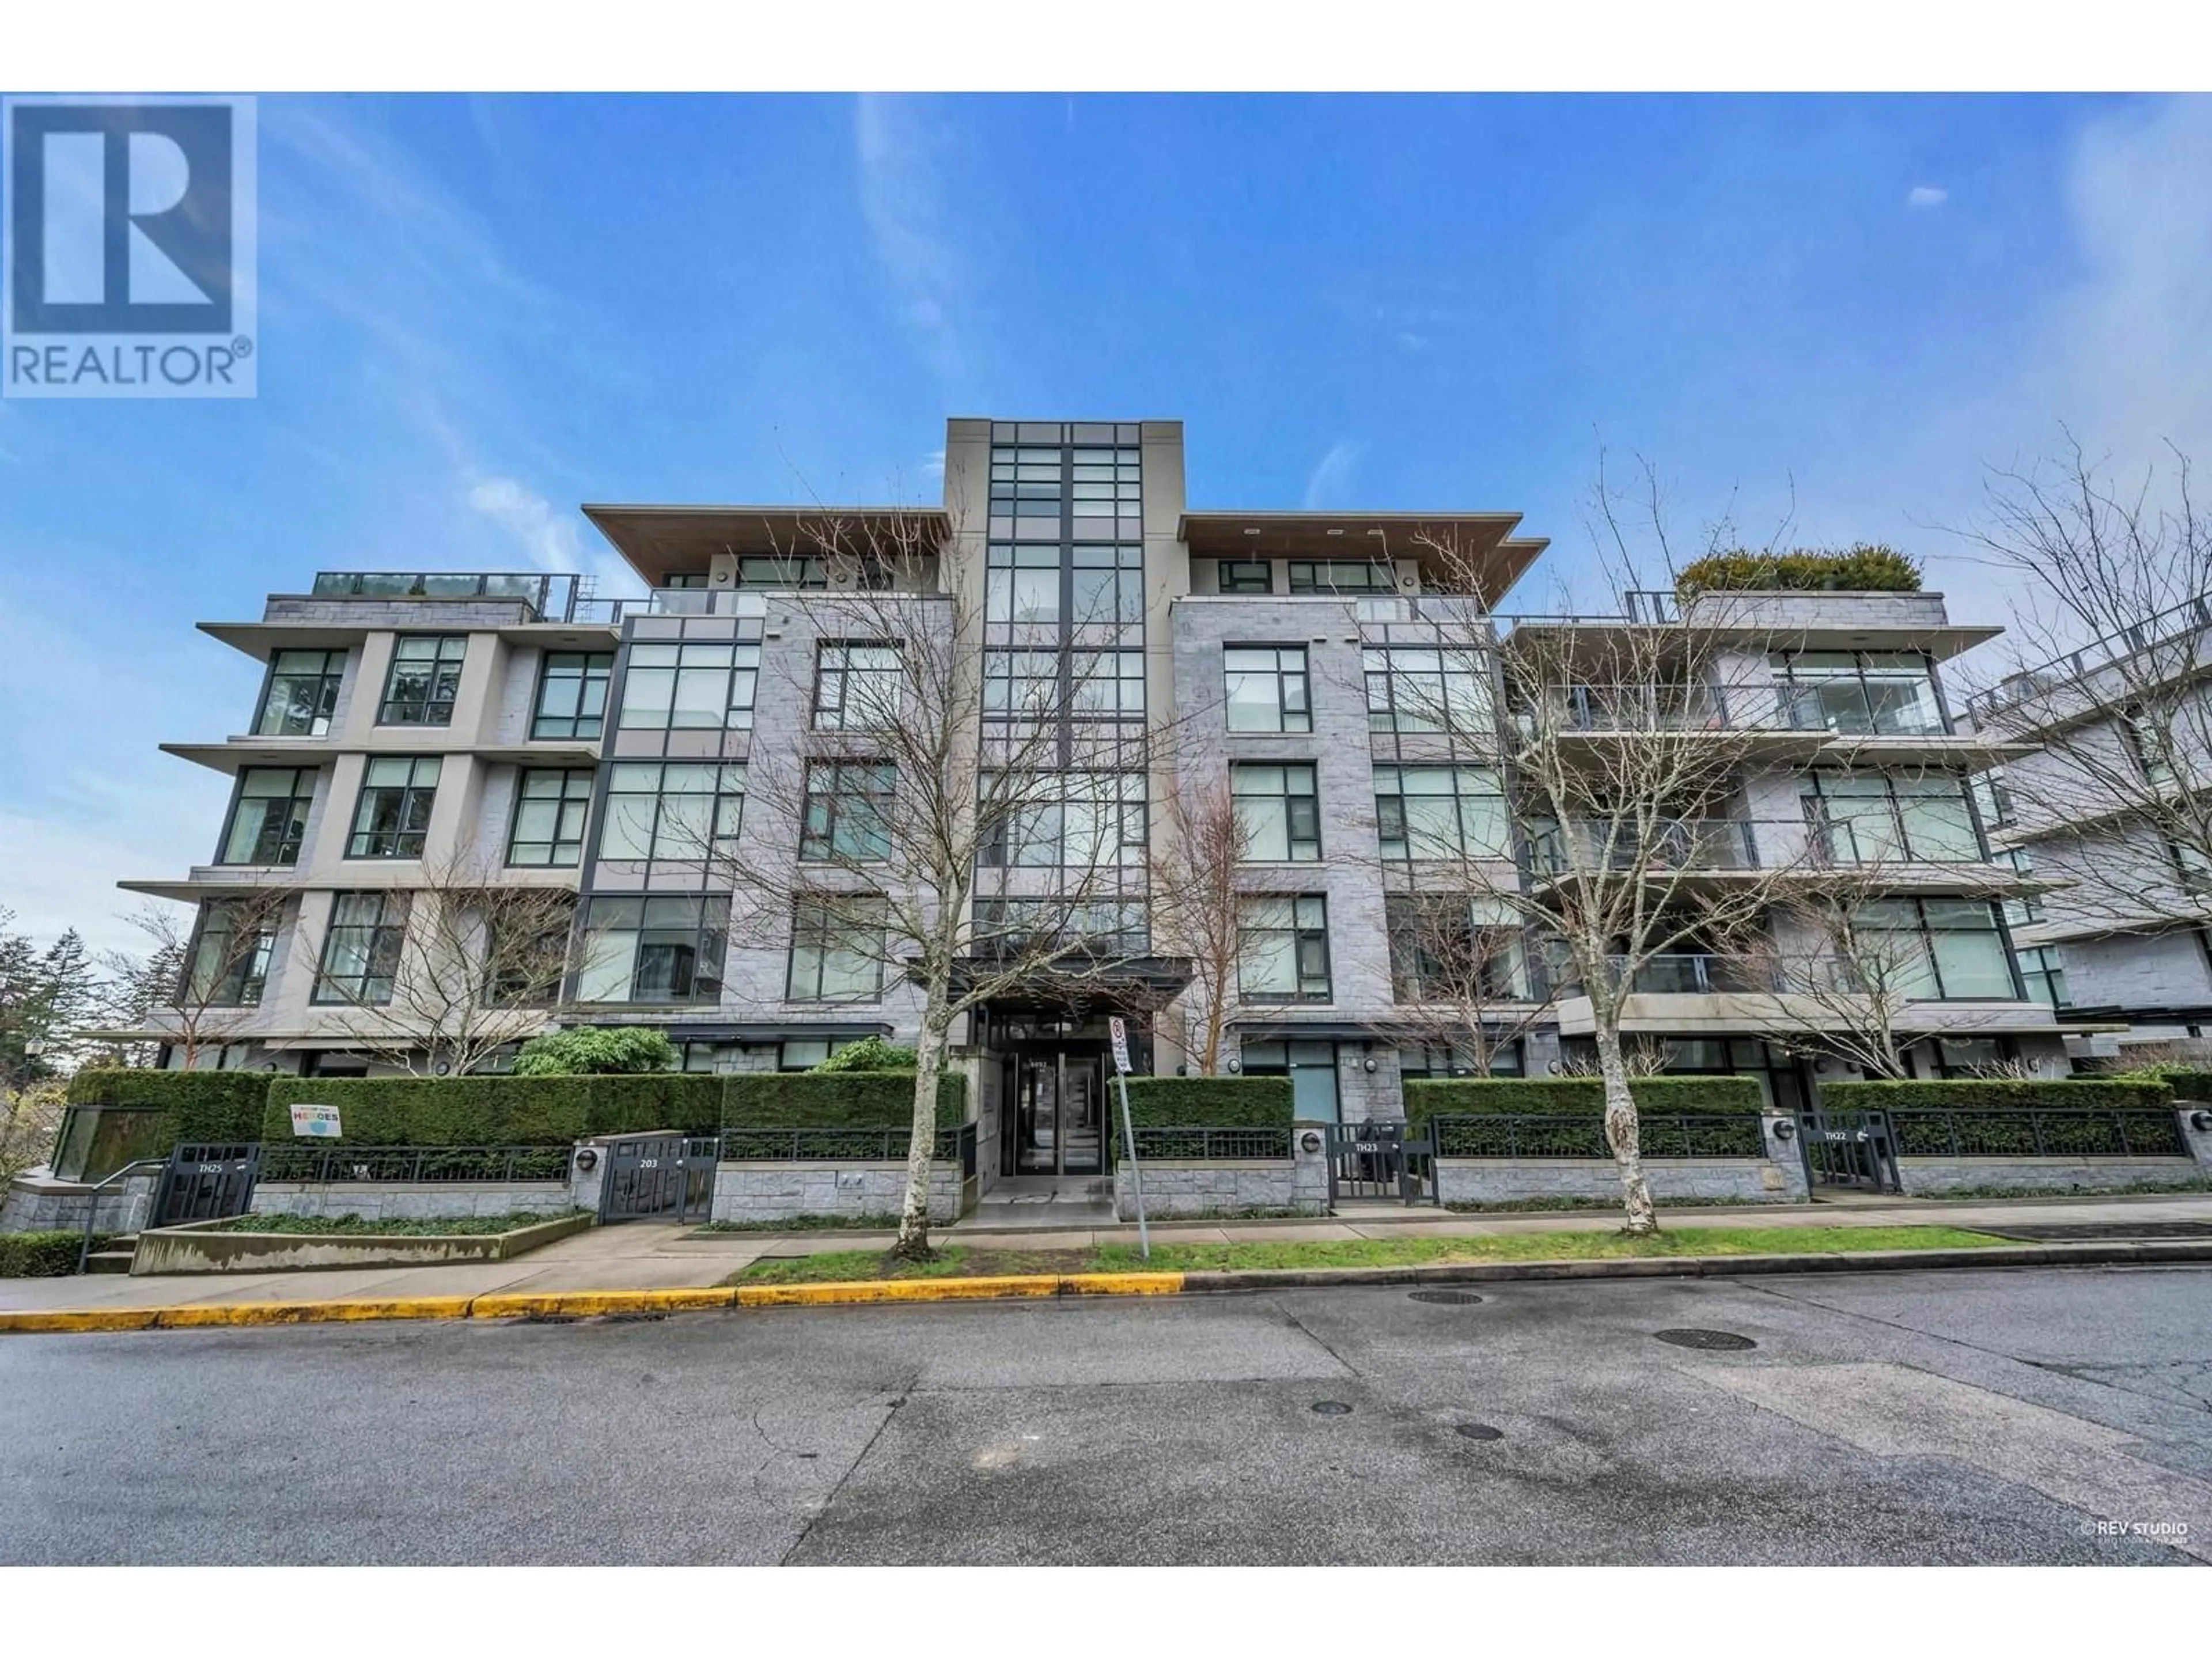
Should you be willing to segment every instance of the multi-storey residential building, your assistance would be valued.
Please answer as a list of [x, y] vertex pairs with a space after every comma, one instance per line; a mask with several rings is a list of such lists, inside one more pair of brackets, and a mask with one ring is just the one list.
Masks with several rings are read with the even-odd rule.
[[[1191, 1062], [1176, 1000], [1190, 964], [1149, 954], [1147, 907], [1162, 791], [1218, 780], [1249, 832], [1226, 1066], [1289, 1077], [1304, 1115], [1346, 1121], [1397, 1116], [1405, 1078], [1466, 1071], [1473, 1059], [1436, 1013], [1402, 921], [1409, 902], [1471, 859], [1523, 885], [1546, 880], [1545, 835], [1518, 805], [1504, 658], [1559, 620], [1500, 617], [1499, 603], [1543, 550], [1510, 513], [1235, 512], [1188, 505], [1181, 423], [951, 421], [941, 508], [594, 506], [583, 509], [648, 590], [640, 599], [595, 599], [570, 578], [325, 573], [306, 596], [270, 596], [260, 621], [204, 628], [270, 665], [246, 735], [170, 750], [239, 779], [213, 861], [179, 882], [128, 884], [198, 905], [234, 1012], [198, 1060], [340, 1074], [389, 1065], [359, 1040], [363, 1010], [391, 1006], [400, 945], [441, 866], [466, 865], [475, 884], [547, 884], [576, 896], [567, 978], [526, 1023], [654, 1024], [700, 1069], [801, 1068], [862, 1035], [912, 1038], [921, 1006], [908, 977], [848, 944], [803, 897], [769, 917], [733, 887], [714, 849], [748, 847], [747, 867], [805, 867], [867, 844], [885, 781], [863, 744], [840, 741], [882, 698], [886, 604], [908, 630], [944, 629], [963, 603], [981, 619], [981, 724], [1052, 708], [1066, 776], [1047, 855], [994, 854], [990, 903], [1018, 907], [1073, 865], [1111, 870], [1087, 900], [1087, 930], [1139, 981], [1139, 1064], [1165, 1072]], [[1992, 743], [1953, 724], [1940, 665], [1987, 633], [1950, 624], [1939, 594], [1774, 594], [1726, 619], [1727, 689], [1683, 687], [1712, 730], [1754, 730], [1731, 817], [1703, 819], [1683, 848], [1715, 877], [1812, 861], [1896, 868], [1875, 913], [1911, 950], [1910, 1066], [1933, 1073], [2007, 1059], [2063, 1067], [2054, 1011], [2023, 985], [2000, 901], [2033, 886], [1998, 869], [1966, 781], [1992, 763]], [[959, 1023], [952, 1055], [973, 1079], [986, 1178], [1096, 1173], [1104, 1148], [1109, 995], [1056, 1000], [1050, 992], [1005, 997]], [[1741, 939], [1649, 965], [1625, 1023], [1654, 1061], [1679, 1070], [1749, 1072], [1789, 1107], [1848, 1067], [1810, 1058], [1820, 1012], [1776, 985]], [[1469, 927], [1503, 933], [1489, 1069], [1543, 1074], [1574, 1067], [1589, 1043], [1590, 1009], [1514, 917], [1473, 908]], [[1721, 638], [1717, 613], [1642, 595], [1632, 615], [1574, 624]], [[806, 770], [802, 823], [747, 810], [749, 774], [801, 757]], [[284, 895], [255, 951], [232, 949], [226, 900], [250, 887]], [[928, 555], [891, 572], [868, 552], [879, 529]], [[866, 596], [878, 631], [860, 636], [836, 621], [840, 596]]]
[[1983, 729], [2031, 746], [1984, 785], [1983, 795], [1999, 852], [2057, 884], [2049, 896], [2013, 918], [2022, 968], [2035, 992], [2074, 1019], [2106, 1028], [2070, 1040], [2080, 1055], [2112, 1056], [2144, 1044], [2199, 1048], [2212, 1030], [2212, 805], [2200, 792], [2212, 770], [2212, 605], [2201, 598], [2005, 678], [1969, 700], [1971, 718]]

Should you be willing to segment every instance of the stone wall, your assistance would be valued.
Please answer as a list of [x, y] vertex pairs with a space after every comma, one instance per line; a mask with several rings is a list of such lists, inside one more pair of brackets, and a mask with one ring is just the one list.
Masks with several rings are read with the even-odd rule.
[[[716, 1168], [710, 1218], [716, 1222], [763, 1223], [789, 1220], [802, 1216], [853, 1216], [897, 1214], [904, 1204], [907, 1168], [903, 1161], [875, 1163], [723, 1163]], [[962, 1176], [957, 1163], [939, 1162], [932, 1165], [930, 1210], [933, 1221], [950, 1223], [960, 1215]]]
[[88, 1204], [95, 1205], [93, 1226], [100, 1232], [133, 1232], [148, 1224], [160, 1171], [131, 1176], [94, 1197], [91, 1188], [78, 1182], [58, 1181], [40, 1168], [16, 1178], [0, 1198], [0, 1232], [80, 1231], [84, 1227]]
[[1938, 1195], [1956, 1191], [1994, 1188], [2022, 1188], [2056, 1193], [2123, 1191], [2134, 1188], [2171, 1186], [2212, 1178], [2212, 1121], [2199, 1128], [2196, 1121], [2203, 1107], [2183, 1106], [2175, 1115], [2188, 1157], [2122, 1157], [1996, 1158], [1900, 1157], [1897, 1161], [1900, 1182], [1905, 1195]]
[[250, 1204], [252, 1213], [282, 1213], [316, 1218], [356, 1215], [370, 1221], [462, 1218], [529, 1213], [553, 1216], [577, 1207], [568, 1183], [558, 1182], [344, 1182], [315, 1183], [264, 1182], [257, 1185]]
[[[1326, 1214], [1326, 1181], [1317, 1194], [1310, 1188], [1302, 1190], [1297, 1180], [1297, 1166], [1291, 1159], [1194, 1161], [1146, 1159], [1141, 1170], [1147, 1218], [1230, 1215], [1257, 1210]], [[1129, 1164], [1117, 1164], [1114, 1183], [1115, 1214], [1127, 1222], [1136, 1218], [1135, 1193]]]

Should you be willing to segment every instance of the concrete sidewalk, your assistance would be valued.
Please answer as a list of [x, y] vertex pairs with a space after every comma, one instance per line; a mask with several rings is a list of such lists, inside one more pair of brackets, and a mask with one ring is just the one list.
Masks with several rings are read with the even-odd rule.
[[[96, 1275], [49, 1279], [0, 1279], [0, 1310], [149, 1308], [307, 1301], [383, 1302], [398, 1298], [703, 1287], [716, 1285], [759, 1258], [886, 1246], [885, 1233], [700, 1233], [685, 1227], [632, 1223], [580, 1233], [509, 1262], [398, 1268], [166, 1276]], [[2212, 1193], [1972, 1201], [1856, 1199], [1801, 1206], [1692, 1208], [1661, 1212], [1667, 1226], [1869, 1226], [1941, 1224], [1970, 1229], [2033, 1224], [2212, 1222]], [[1588, 1231], [1612, 1226], [1614, 1212], [1468, 1214], [1394, 1206], [1313, 1220], [1159, 1224], [1152, 1230], [1160, 1243], [1287, 1242]], [[1134, 1225], [1106, 1224], [1064, 1230], [957, 1231], [950, 1242], [976, 1249], [1073, 1250], [1107, 1242], [1135, 1243]]]

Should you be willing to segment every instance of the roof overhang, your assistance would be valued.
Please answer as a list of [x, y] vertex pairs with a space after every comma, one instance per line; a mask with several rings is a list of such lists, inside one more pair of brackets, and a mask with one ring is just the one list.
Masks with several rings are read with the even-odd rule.
[[951, 538], [951, 516], [941, 507], [880, 506], [672, 506], [586, 504], [581, 510], [626, 562], [651, 587], [663, 587], [672, 574], [704, 574], [716, 554], [817, 556], [835, 550], [858, 554], [873, 549], [933, 551]]
[[1352, 560], [1411, 560], [1419, 562], [1425, 582], [1463, 574], [1472, 580], [1485, 607], [1494, 605], [1549, 544], [1546, 538], [1512, 536], [1522, 516], [1516, 513], [1338, 513], [1209, 510], [1184, 513], [1177, 533], [1193, 556], [1221, 558], [1304, 558]]
[[[1117, 1007], [1139, 1012], [1155, 1011], [1180, 994], [1191, 980], [1192, 964], [1188, 958], [1146, 957], [1091, 962], [1076, 957], [1062, 966], [1046, 965], [1036, 968], [988, 1000], [997, 1008], [1053, 1011], [1089, 1006]], [[984, 978], [1003, 973], [1005, 965], [987, 957], [969, 957], [953, 963], [952, 988], [957, 993], [965, 994]], [[908, 977], [915, 977], [920, 964], [909, 964]]]

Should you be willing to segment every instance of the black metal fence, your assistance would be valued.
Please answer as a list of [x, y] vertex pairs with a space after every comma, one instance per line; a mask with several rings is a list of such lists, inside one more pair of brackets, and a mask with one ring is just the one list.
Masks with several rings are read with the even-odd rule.
[[[1439, 1157], [1483, 1158], [1534, 1160], [1613, 1158], [1601, 1117], [1595, 1115], [1486, 1115], [1437, 1117], [1431, 1121], [1436, 1153]], [[1646, 1159], [1760, 1158], [1766, 1154], [1759, 1117], [1751, 1115], [1639, 1115], [1639, 1144]]]
[[376, 1182], [440, 1183], [447, 1182], [556, 1182], [566, 1179], [572, 1150], [566, 1146], [499, 1146], [480, 1147], [418, 1146], [373, 1147], [270, 1144], [263, 1148], [259, 1172], [260, 1181], [315, 1183]]
[[149, 1224], [157, 1227], [243, 1215], [250, 1206], [264, 1148], [258, 1143], [182, 1144], [176, 1146], [160, 1179]]
[[1404, 1123], [1391, 1121], [1331, 1125], [1326, 1139], [1331, 1206], [1342, 1198], [1394, 1200], [1413, 1205], [1433, 1195], [1433, 1138], [1408, 1139]]
[[[911, 1132], [901, 1127], [870, 1128], [760, 1127], [725, 1129], [720, 1139], [719, 1158], [726, 1162], [903, 1162], [909, 1155]], [[939, 1129], [932, 1156], [938, 1161], [960, 1162], [964, 1176], [973, 1170], [976, 1156], [974, 1125]]]
[[1135, 1154], [1141, 1160], [1286, 1160], [1292, 1156], [1292, 1131], [1286, 1127], [1138, 1126], [1133, 1129]]
[[2174, 1111], [2166, 1108], [2122, 1109], [2035, 1108], [1984, 1112], [1911, 1108], [1892, 1109], [1887, 1113], [1896, 1152], [1901, 1156], [1979, 1158], [2134, 1157], [2190, 1158]]

